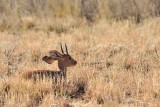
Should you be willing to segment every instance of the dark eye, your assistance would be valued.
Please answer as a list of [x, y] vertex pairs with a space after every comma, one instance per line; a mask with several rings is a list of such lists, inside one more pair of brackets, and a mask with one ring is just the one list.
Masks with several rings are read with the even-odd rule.
[[71, 60], [71, 57], [68, 57], [69, 60]]

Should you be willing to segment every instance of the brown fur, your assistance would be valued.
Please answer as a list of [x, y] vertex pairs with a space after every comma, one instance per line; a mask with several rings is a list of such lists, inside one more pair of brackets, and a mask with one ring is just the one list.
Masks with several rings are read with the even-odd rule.
[[[22, 75], [22, 77], [26, 79], [30, 79], [32, 78], [36, 79], [37, 77], [40, 78], [47, 77], [57, 80], [57, 77], [59, 77], [61, 82], [63, 76], [64, 80], [66, 80], [67, 67], [75, 66], [77, 63], [68, 53], [67, 46], [66, 48], [67, 54], [65, 54], [64, 55], [63, 50], [62, 50], [62, 54], [55, 50], [53, 50], [49, 51], [50, 56], [45, 56], [41, 59], [44, 61], [49, 64], [52, 64], [56, 59], [58, 62], [58, 66], [60, 70], [60, 71], [44, 70], [28, 71], [30, 72], [24, 73]], [[60, 48], [62, 49], [62, 47]]]
[[45, 70], [38, 70], [34, 71], [30, 71], [22, 74], [22, 77], [26, 79], [32, 79], [36, 80], [39, 79], [37, 80], [47, 78], [52, 78], [54, 82], [57, 82], [57, 77], [61, 78], [60, 79], [60, 81], [61, 81], [63, 73], [64, 72], [59, 71]]

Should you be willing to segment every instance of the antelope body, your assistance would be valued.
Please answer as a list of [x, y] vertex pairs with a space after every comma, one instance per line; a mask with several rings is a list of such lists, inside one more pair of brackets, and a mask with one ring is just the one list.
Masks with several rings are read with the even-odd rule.
[[66, 82], [67, 76], [67, 67], [75, 66], [77, 64], [77, 60], [76, 62], [68, 53], [68, 50], [66, 44], [65, 45], [66, 51], [66, 55], [63, 50], [62, 46], [61, 44], [61, 48], [62, 54], [55, 50], [53, 50], [49, 51], [49, 56], [45, 56], [41, 59], [44, 61], [49, 64], [52, 64], [56, 59], [58, 62], [58, 66], [60, 70], [61, 71], [45, 70], [41, 70], [31, 71], [23, 74], [23, 77], [29, 79], [34, 78], [34, 79], [38, 77], [39, 78], [41, 78], [48, 77], [56, 80], [54, 81], [57, 82], [57, 78], [60, 78], [60, 83], [62, 79], [63, 76], [63, 78]]

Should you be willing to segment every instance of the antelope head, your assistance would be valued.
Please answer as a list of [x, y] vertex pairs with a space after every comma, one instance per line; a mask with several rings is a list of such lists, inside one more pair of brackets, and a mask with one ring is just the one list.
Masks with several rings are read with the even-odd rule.
[[49, 51], [49, 56], [45, 56], [41, 59], [44, 61], [49, 64], [52, 64], [56, 59], [58, 62], [58, 66], [60, 70], [63, 70], [67, 68], [68, 67], [75, 66], [77, 63], [78, 62], [74, 60], [71, 56], [72, 55], [69, 55], [67, 46], [66, 45], [65, 43], [65, 48], [66, 52], [65, 54], [62, 46], [60, 43], [60, 45], [62, 53], [58, 52], [59, 51], [53, 50]]

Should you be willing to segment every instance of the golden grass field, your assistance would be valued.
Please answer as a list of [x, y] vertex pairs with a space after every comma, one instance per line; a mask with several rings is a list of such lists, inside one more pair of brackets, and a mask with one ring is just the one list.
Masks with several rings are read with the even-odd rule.
[[[22, 30], [3, 30], [0, 34], [0, 106], [9, 107], [87, 107], [160, 107], [160, 18], [151, 18], [144, 20], [141, 24], [136, 24], [131, 21], [110, 21], [102, 20], [98, 21], [92, 26], [87, 26], [84, 20], [80, 19], [74, 19], [70, 18], [64, 19], [37, 19], [32, 17], [24, 18], [21, 26]], [[56, 60], [52, 66], [42, 61], [42, 57], [48, 54], [48, 51], [54, 49], [60, 51], [59, 43], [66, 44], [68, 45], [69, 52], [78, 63], [77, 65], [68, 69], [67, 76], [68, 80], [66, 86], [59, 86], [50, 82], [52, 81], [45, 80], [34, 83], [32, 80], [25, 80], [19, 76], [20, 73], [29, 71], [46, 69], [53, 70], [58, 70]]]

